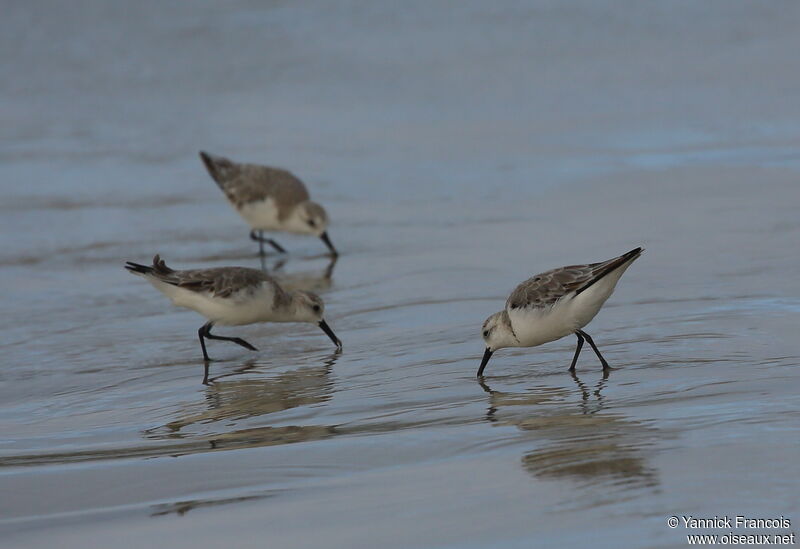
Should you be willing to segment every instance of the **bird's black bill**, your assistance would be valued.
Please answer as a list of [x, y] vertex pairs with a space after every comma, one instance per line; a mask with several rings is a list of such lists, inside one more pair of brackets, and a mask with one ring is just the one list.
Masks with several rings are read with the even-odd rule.
[[332, 243], [326, 231], [322, 233], [320, 237], [322, 241], [326, 244], [330, 251], [333, 256], [338, 256], [338, 253], [336, 249]]
[[321, 320], [318, 325], [334, 343], [337, 347], [338, 351], [342, 349], [342, 344], [328, 325], [325, 320]]
[[487, 347], [483, 356], [479, 369], [477, 373], [477, 377], [482, 377], [485, 368], [493, 353], [488, 347]]

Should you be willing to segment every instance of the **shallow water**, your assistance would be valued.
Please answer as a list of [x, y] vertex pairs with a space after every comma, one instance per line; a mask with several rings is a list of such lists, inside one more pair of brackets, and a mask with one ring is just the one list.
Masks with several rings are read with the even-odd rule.
[[[588, 535], [597, 547], [672, 547], [685, 545], [686, 530], [666, 527], [670, 515], [784, 517], [798, 521], [800, 374], [798, 370], [800, 148], [797, 71], [791, 69], [800, 11], [794, 3], [577, 3], [569, 10], [554, 1], [510, 4], [346, 3], [108, 4], [9, 4], [1, 17], [0, 282], [3, 288], [0, 385], [0, 530], [8, 547], [169, 546], [381, 547], [477, 547], [584, 546]], [[145, 262], [157, 251], [176, 268], [233, 264], [266, 268], [289, 287], [318, 290], [326, 301], [328, 321], [345, 344], [340, 356], [314, 326], [260, 325], [220, 331], [240, 335], [261, 349], [257, 354], [223, 342], [211, 342], [213, 384], [203, 387], [196, 314], [173, 308], [147, 284], [122, 270], [124, 260]], [[586, 348], [573, 378], [566, 371], [576, 342], [569, 338], [534, 349], [498, 351], [482, 385], [474, 378], [482, 350], [478, 329], [518, 282], [539, 271], [565, 264], [606, 259], [639, 245], [647, 247], [588, 330], [615, 368], [605, 377]], [[225, 203], [195, 154], [199, 148], [241, 159], [288, 166], [306, 180], [333, 217], [331, 236], [343, 256], [331, 267], [317, 239], [280, 237], [292, 254], [260, 261], [240, 219]]]

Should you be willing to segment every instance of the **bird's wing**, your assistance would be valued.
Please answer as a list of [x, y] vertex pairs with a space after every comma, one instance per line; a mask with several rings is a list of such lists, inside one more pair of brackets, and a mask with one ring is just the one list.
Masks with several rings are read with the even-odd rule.
[[506, 310], [512, 310], [522, 308], [540, 309], [552, 306], [559, 300], [572, 293], [579, 294], [596, 282], [625, 264], [637, 258], [642, 253], [642, 248], [637, 248], [618, 257], [606, 261], [589, 264], [565, 266], [538, 274], [520, 284], [511, 294], [506, 303]]
[[259, 270], [242, 267], [225, 267], [176, 271], [167, 267], [163, 260], [157, 255], [154, 259], [151, 275], [165, 283], [198, 293], [206, 293], [214, 297], [226, 298], [243, 291], [252, 291], [262, 286], [265, 281], [277, 287], [273, 279]]
[[543, 309], [551, 306], [566, 295], [575, 291], [588, 282], [592, 275], [592, 265], [574, 265], [555, 269], [538, 274], [518, 285], [509, 297], [506, 303], [506, 309], [510, 311], [516, 309]]
[[244, 163], [231, 179], [220, 185], [227, 198], [238, 208], [250, 202], [256, 202], [271, 198], [282, 207], [292, 207], [311, 198], [304, 183], [290, 172], [283, 169]]

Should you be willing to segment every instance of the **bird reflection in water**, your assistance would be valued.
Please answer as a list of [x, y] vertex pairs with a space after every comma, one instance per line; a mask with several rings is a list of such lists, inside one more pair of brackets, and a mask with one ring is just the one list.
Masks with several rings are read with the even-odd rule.
[[[324, 403], [332, 397], [334, 386], [330, 373], [340, 354], [335, 353], [325, 358], [320, 366], [300, 368], [281, 373], [271, 378], [264, 377], [236, 379], [259, 365], [255, 360], [248, 361], [235, 371], [212, 379], [205, 391], [205, 410], [186, 413], [160, 427], [145, 431], [145, 437], [152, 439], [197, 439], [206, 441], [205, 450], [267, 446], [323, 439], [337, 434], [333, 426], [315, 425], [264, 426], [259, 419], [267, 415], [299, 407]], [[215, 426], [222, 426], [224, 430], [215, 430]], [[230, 429], [232, 423], [236, 428]]]
[[486, 383], [485, 378], [481, 378], [477, 381], [481, 387], [490, 397], [489, 401], [490, 405], [487, 411], [486, 417], [487, 421], [494, 422], [500, 421], [496, 418], [498, 409], [514, 406], [531, 406], [557, 402], [567, 398], [569, 391], [563, 388], [554, 388], [543, 386], [537, 386], [525, 393], [510, 393], [498, 391], [493, 389]]
[[181, 516], [196, 508], [210, 507], [232, 503], [238, 503], [248, 501], [263, 499], [277, 495], [277, 490], [268, 492], [238, 497], [202, 500], [191, 500], [152, 505], [153, 511], [150, 516], [155, 517], [173, 514]]
[[[644, 488], [651, 489], [659, 484], [655, 469], [647, 465], [646, 452], [654, 435], [651, 429], [636, 421], [630, 420], [619, 414], [602, 413], [606, 403], [602, 392], [610, 378], [607, 370], [593, 388], [573, 373], [572, 377], [580, 393], [580, 403], [577, 409], [567, 402], [574, 393], [565, 387], [537, 387], [523, 394], [503, 393], [492, 389], [483, 381], [480, 386], [489, 394], [490, 405], [486, 416], [487, 420], [496, 424], [516, 426], [526, 437], [535, 440], [537, 448], [522, 457], [522, 466], [537, 479], [567, 479], [591, 486], [616, 487], [623, 490]], [[601, 498], [614, 500], [619, 494], [613, 490], [603, 490]]]
[[[570, 371], [571, 376], [581, 391], [582, 399], [581, 409], [583, 414], [593, 414], [601, 410], [603, 406], [603, 399], [602, 390], [605, 386], [609, 377], [610, 372], [612, 368], [602, 369], [602, 377], [597, 383], [591, 393], [585, 383], [581, 381], [574, 370]], [[592, 405], [591, 400], [592, 394], [594, 397], [594, 405]]]
[[327, 266], [321, 271], [290, 273], [292, 274], [283, 273], [282, 270], [289, 260], [289, 257], [281, 257], [270, 259], [269, 256], [260, 256], [261, 268], [264, 272], [278, 279], [282, 286], [288, 290], [301, 290], [319, 292], [329, 289], [331, 286], [333, 272], [338, 260], [338, 256], [330, 256]]

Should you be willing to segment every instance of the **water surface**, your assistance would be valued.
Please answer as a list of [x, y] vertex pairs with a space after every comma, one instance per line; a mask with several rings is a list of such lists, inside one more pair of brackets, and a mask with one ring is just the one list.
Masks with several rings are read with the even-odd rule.
[[[0, 385], [0, 530], [8, 547], [166, 546], [309, 547], [479, 547], [584, 546], [588, 535], [597, 547], [672, 547], [684, 545], [685, 531], [666, 528], [671, 514], [783, 516], [799, 521], [798, 472], [800, 269], [798, 72], [792, 69], [800, 14], [795, 3], [668, 3], [610, 2], [450, 3], [162, 3], [102, 3], [9, 3], [0, 24], [0, 186], [0, 284], [3, 288]], [[317, 290], [326, 300], [329, 323], [345, 344], [340, 356], [314, 326], [260, 325], [227, 330], [254, 343], [260, 352], [211, 341], [213, 383], [203, 387], [196, 314], [174, 308], [150, 286], [121, 269], [125, 260], [145, 262], [157, 252], [177, 268], [234, 264], [267, 269], [289, 287]], [[520, 280], [553, 266], [611, 258], [640, 244], [647, 247], [588, 330], [615, 369], [605, 376], [587, 348], [573, 377], [566, 372], [576, 342], [568, 338], [541, 348], [497, 352], [481, 385], [474, 378], [482, 350], [478, 329]], [[243, 223], [227, 205], [197, 158], [198, 149], [289, 167], [307, 182], [333, 218], [330, 234], [343, 256], [331, 267], [321, 241], [282, 236], [290, 256], [260, 261]]]

